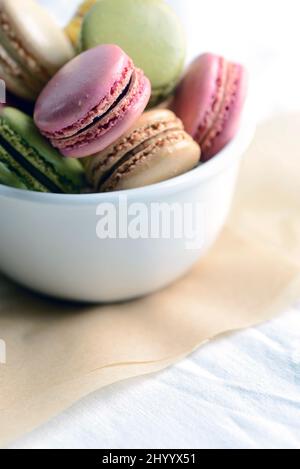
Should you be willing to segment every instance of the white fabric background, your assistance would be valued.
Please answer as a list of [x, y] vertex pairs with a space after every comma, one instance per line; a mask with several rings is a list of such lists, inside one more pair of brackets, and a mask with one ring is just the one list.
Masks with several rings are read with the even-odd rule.
[[[14, 448], [232, 448], [300, 448], [300, 303], [280, 317], [259, 327], [217, 340], [204, 347], [183, 362], [159, 374], [122, 383], [97, 392], [79, 402], [70, 409], [13, 445]], [[189, 58], [201, 52], [209, 50], [222, 53], [247, 63], [252, 73], [252, 82], [256, 97], [257, 110], [260, 120], [281, 112], [300, 109], [299, 14], [299, 0], [253, 0], [247, 3], [236, 0], [211, 0], [207, 3], [200, 0], [169, 0], [181, 14], [189, 33]], [[58, 16], [61, 22], [66, 22], [79, 0], [39, 0]]]

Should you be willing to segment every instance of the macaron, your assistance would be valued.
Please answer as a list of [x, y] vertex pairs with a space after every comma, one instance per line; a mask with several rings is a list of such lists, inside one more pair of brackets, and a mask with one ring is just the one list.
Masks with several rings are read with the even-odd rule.
[[135, 67], [132, 60], [117, 45], [102, 45], [82, 53], [62, 68], [52, 79], [43, 90], [37, 101], [34, 114], [34, 118], [37, 126], [40, 130], [63, 155], [76, 158], [89, 156], [103, 150], [130, 128], [140, 116], [148, 104], [151, 92], [150, 82], [141, 70]]
[[81, 29], [83, 19], [85, 15], [92, 7], [96, 2], [98, 0], [85, 0], [79, 6], [75, 14], [70, 21], [66, 27], [65, 30], [66, 33], [75, 47], [77, 47]]
[[85, 17], [83, 22], [81, 36], [81, 46], [83, 51], [101, 44], [110, 43], [119, 45], [133, 60], [136, 65], [143, 70], [150, 80], [152, 87], [151, 106], [164, 100], [173, 91], [181, 76], [185, 62], [186, 46], [186, 40], [184, 31], [179, 19], [169, 5], [163, 0], [102, 0], [97, 2]]
[[78, 193], [84, 188], [85, 180], [82, 165], [76, 160], [65, 159], [55, 150], [51, 146], [40, 134], [36, 128], [31, 117], [14, 108], [6, 107], [0, 111], [0, 184], [14, 187], [20, 189], [42, 192], [61, 193]]
[[107, 149], [89, 158], [85, 162], [86, 176], [89, 183], [95, 192], [115, 191], [141, 187], [164, 181], [184, 173], [194, 168], [200, 161], [201, 150], [197, 143], [184, 131], [183, 124], [170, 110], [153, 110], [143, 114], [130, 130]]
[[242, 65], [228, 61], [224, 58], [213, 54], [204, 54], [194, 60], [178, 88], [171, 108], [183, 122], [186, 130], [201, 146], [203, 162], [213, 157], [233, 139], [238, 130], [247, 92], [247, 72]]
[[72, 58], [74, 53], [70, 40], [55, 22], [50, 14], [34, 0], [0, 0], [0, 77], [4, 79], [9, 90], [18, 96], [30, 100], [34, 100], [43, 87], [62, 65]]

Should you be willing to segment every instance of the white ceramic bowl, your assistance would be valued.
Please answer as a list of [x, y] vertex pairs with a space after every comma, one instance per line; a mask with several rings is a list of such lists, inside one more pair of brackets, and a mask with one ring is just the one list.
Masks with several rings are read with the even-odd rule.
[[[0, 270], [9, 277], [24, 286], [44, 294], [67, 300], [94, 302], [110, 302], [130, 299], [151, 293], [173, 282], [184, 274], [202, 257], [217, 238], [225, 222], [230, 209], [242, 156], [253, 138], [254, 126], [244, 119], [237, 137], [214, 159], [186, 174], [168, 181], [148, 187], [117, 193], [89, 195], [59, 195], [28, 192], [0, 186], [1, 233], [0, 238]], [[170, 239], [154, 239], [153, 235], [145, 239], [134, 239], [124, 234], [122, 238], [108, 239], [98, 238], [96, 228], [103, 219], [98, 210], [109, 208], [113, 216], [113, 211], [127, 213], [120, 209], [120, 194], [132, 210], [139, 208], [131, 204], [143, 204], [142, 223], [151, 218], [152, 203], [164, 203], [164, 209], [175, 203], [179, 204], [185, 216], [185, 226], [196, 227], [199, 238], [197, 244], [187, 236], [174, 235], [172, 230]], [[180, 228], [180, 218], [176, 218], [176, 227]], [[167, 217], [167, 211], [163, 216], [165, 222]], [[129, 222], [134, 219], [129, 215]]]

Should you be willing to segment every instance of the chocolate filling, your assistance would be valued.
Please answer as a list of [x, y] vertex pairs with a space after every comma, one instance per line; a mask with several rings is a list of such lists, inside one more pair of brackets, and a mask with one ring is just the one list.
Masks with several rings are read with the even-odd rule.
[[[80, 135], [88, 130], [107, 116], [121, 101], [125, 98], [129, 91], [132, 84], [132, 82], [133, 78], [131, 78], [128, 84], [122, 92], [117, 99], [104, 114], [101, 115], [96, 117], [95, 118], [92, 123], [91, 123], [87, 126], [79, 131], [71, 137], [72, 138], [73, 138]], [[70, 137], [67, 137], [63, 138], [58, 140], [67, 140], [71, 138]]]
[[[113, 166], [100, 180], [98, 184], [98, 191], [101, 191], [101, 186], [107, 182], [122, 165], [128, 161], [133, 158], [138, 154], [143, 151], [152, 144], [159, 140], [164, 136], [167, 137], [171, 133], [175, 131], [176, 129], [172, 129], [172, 132], [168, 129], [155, 136], [145, 140], [139, 145], [135, 148], [129, 151], [118, 161]], [[177, 129], [179, 131], [183, 133], [183, 129]]]
[[15, 160], [21, 166], [32, 176], [51, 192], [54, 193], [62, 193], [59, 187], [58, 187], [49, 179], [30, 163], [6, 140], [0, 135], [0, 144]]

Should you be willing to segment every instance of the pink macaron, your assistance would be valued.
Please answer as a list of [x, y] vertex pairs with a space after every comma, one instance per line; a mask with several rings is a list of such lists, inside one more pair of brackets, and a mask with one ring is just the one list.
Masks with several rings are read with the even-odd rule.
[[81, 54], [67, 64], [54, 76], [41, 93], [36, 103], [34, 115], [35, 122], [41, 133], [49, 139], [54, 147], [58, 148], [64, 156], [79, 158], [92, 155], [104, 149], [126, 132], [141, 115], [149, 102], [151, 91], [151, 86], [149, 81], [141, 70], [135, 67], [131, 59], [116, 45], [102, 45]]
[[247, 90], [247, 72], [242, 65], [229, 62], [225, 58], [211, 54], [204, 54], [197, 58], [190, 67], [178, 88], [171, 108], [183, 122], [186, 130], [201, 146], [202, 154], [202, 161], [206, 161], [212, 158], [230, 142], [238, 130]]

